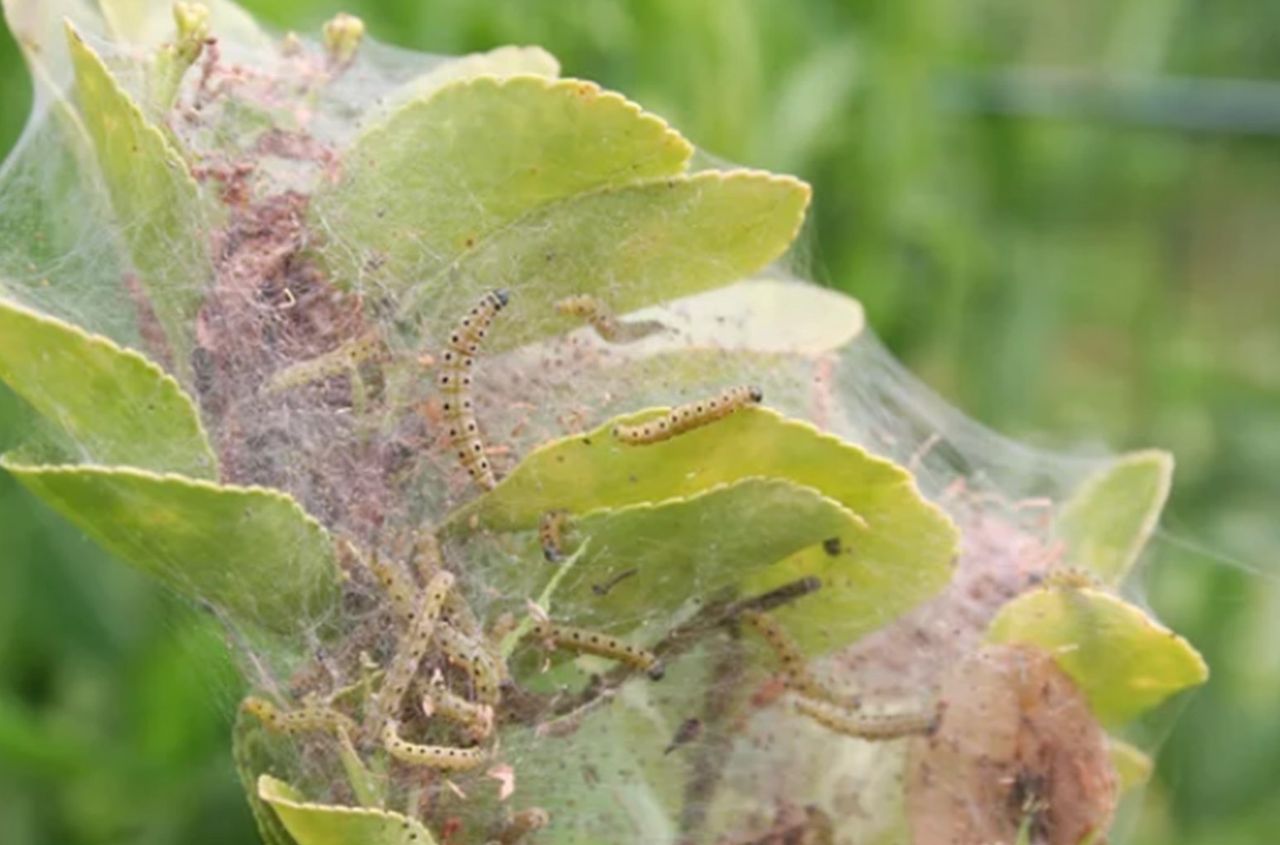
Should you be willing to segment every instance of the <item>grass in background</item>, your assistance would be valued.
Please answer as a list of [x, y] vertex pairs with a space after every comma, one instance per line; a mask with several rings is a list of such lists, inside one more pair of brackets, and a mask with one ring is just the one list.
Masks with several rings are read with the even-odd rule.
[[[1268, 841], [1280, 826], [1280, 595], [1270, 554], [1280, 551], [1280, 52], [1280, 5], [1231, 0], [1208, 4], [1177, 0], [1042, 4], [905, 0], [894, 3], [775, 0], [414, 0], [244, 0], [244, 5], [275, 26], [313, 29], [339, 9], [363, 16], [375, 37], [417, 49], [453, 54], [509, 42], [542, 44], [562, 59], [567, 74], [599, 79], [667, 117], [706, 150], [731, 160], [798, 173], [817, 189], [808, 258], [814, 277], [862, 298], [875, 328], [898, 355], [960, 408], [1004, 432], [1045, 445], [1163, 446], [1178, 455], [1179, 469], [1149, 595], [1159, 614], [1203, 649], [1215, 672], [1211, 685], [1187, 704], [1166, 746], [1136, 839], [1144, 845], [1232, 845]], [[0, 574], [0, 836], [5, 843], [251, 843], [255, 834], [231, 772], [225, 736], [237, 682], [209, 623], [95, 552], [0, 478], [6, 558]], [[25, 121], [27, 81], [6, 32], [0, 45], [0, 147], [7, 149]], [[0, 408], [0, 448], [11, 442], [18, 421]], [[1270, 85], [1232, 87], [1237, 78]]]

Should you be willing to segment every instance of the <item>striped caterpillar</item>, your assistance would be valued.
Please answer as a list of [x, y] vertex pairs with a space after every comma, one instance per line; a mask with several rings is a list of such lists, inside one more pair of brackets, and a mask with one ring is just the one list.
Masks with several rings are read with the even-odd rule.
[[428, 584], [419, 600], [419, 607], [411, 616], [411, 623], [398, 645], [372, 706], [366, 716], [365, 724], [371, 733], [375, 732], [391, 714], [399, 708], [432, 639], [440, 612], [454, 583], [454, 576], [445, 570], [436, 574]]
[[574, 295], [558, 301], [555, 306], [557, 311], [564, 315], [580, 318], [589, 324], [602, 339], [611, 343], [627, 343], [637, 340], [664, 329], [663, 324], [655, 321], [640, 321], [626, 322], [618, 320], [604, 303], [591, 295]]
[[391, 757], [409, 764], [450, 771], [462, 771], [472, 769], [484, 763], [489, 755], [488, 750], [482, 747], [462, 748], [464, 747], [424, 745], [411, 743], [401, 738], [398, 731], [398, 723], [394, 720], [388, 720], [382, 732], [383, 743]]
[[895, 714], [871, 714], [806, 697], [798, 694], [794, 700], [795, 709], [828, 729], [851, 737], [868, 740], [888, 740], [907, 736], [928, 734], [936, 728], [937, 714], [933, 712], [910, 712]]
[[807, 668], [805, 657], [796, 644], [773, 618], [764, 613], [753, 610], [745, 610], [738, 617], [757, 632], [775, 653], [782, 667], [783, 676], [787, 687], [811, 699], [838, 705], [844, 704], [842, 698], [819, 681]]
[[554, 624], [543, 620], [535, 620], [529, 632], [528, 636], [560, 649], [610, 658], [646, 672], [653, 681], [661, 679], [665, 671], [663, 665], [651, 651], [633, 646], [617, 638], [583, 629]]
[[559, 563], [564, 557], [563, 534], [568, 521], [568, 512], [561, 510], [552, 510], [543, 515], [539, 523], [539, 540], [545, 559], [552, 563]]
[[459, 459], [473, 480], [485, 490], [491, 489], [497, 484], [481, 440], [470, 390], [472, 380], [471, 371], [482, 340], [497, 313], [508, 304], [508, 293], [503, 290], [494, 290], [485, 294], [451, 333], [442, 357], [442, 371], [438, 378], [438, 386], [444, 394], [443, 411], [449, 426], [448, 433], [451, 445], [457, 452]]
[[271, 731], [288, 734], [319, 731], [350, 732], [355, 726], [352, 719], [328, 706], [310, 702], [295, 710], [283, 711], [267, 700], [251, 696], [244, 699], [241, 706], [244, 711], [256, 717]]
[[676, 407], [663, 416], [640, 424], [616, 426], [613, 431], [615, 437], [624, 443], [632, 445], [650, 444], [662, 441], [721, 419], [746, 406], [760, 403], [763, 399], [763, 393], [759, 388], [745, 385], [727, 389], [712, 397]]

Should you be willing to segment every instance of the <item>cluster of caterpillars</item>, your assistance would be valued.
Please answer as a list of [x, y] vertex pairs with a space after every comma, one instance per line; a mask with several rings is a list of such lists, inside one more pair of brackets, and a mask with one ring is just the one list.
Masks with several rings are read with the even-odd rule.
[[[448, 570], [432, 535], [424, 534], [412, 566], [359, 552], [346, 543], [347, 556], [382, 588], [397, 635], [389, 654], [377, 662], [362, 653], [368, 671], [363, 681], [326, 696], [310, 693], [295, 707], [280, 706], [260, 697], [248, 697], [241, 706], [271, 731], [286, 734], [316, 733], [334, 735], [348, 750], [379, 751], [402, 764], [446, 773], [476, 769], [492, 758], [503, 690], [511, 683], [493, 632], [485, 633], [457, 586], [455, 576]], [[934, 713], [872, 714], [830, 690], [809, 671], [806, 658], [768, 611], [818, 589], [818, 580], [808, 577], [767, 594], [725, 606], [711, 626], [747, 627], [759, 634], [774, 653], [797, 712], [838, 733], [865, 739], [885, 739], [930, 732], [936, 720]], [[438, 378], [450, 445], [476, 484], [488, 491], [497, 484], [477, 424], [470, 390], [475, 359], [491, 323], [510, 300], [506, 292], [497, 290], [486, 293], [450, 334]], [[664, 675], [663, 659], [679, 653], [682, 641], [697, 634], [677, 629], [654, 652], [599, 632], [553, 622], [534, 608], [523, 638], [543, 647], [613, 659], [622, 673], [642, 672], [657, 681]], [[638, 446], [661, 442], [717, 421], [764, 399], [760, 389], [742, 384], [637, 424], [617, 426], [612, 433], [620, 443]], [[557, 510], [546, 513], [537, 530], [543, 554], [550, 563], [565, 560], [570, 514]], [[598, 303], [579, 297], [559, 303], [560, 311], [583, 316], [607, 339], [617, 323]], [[501, 841], [512, 842], [547, 823], [546, 813], [534, 808], [519, 814]], [[414, 740], [423, 725], [439, 723], [465, 739], [457, 744], [428, 744]], [[459, 694], [445, 681], [441, 666], [464, 678], [465, 694]], [[601, 595], [636, 571], [630, 569], [602, 588]], [[339, 705], [346, 700], [360, 701], [360, 706]]]

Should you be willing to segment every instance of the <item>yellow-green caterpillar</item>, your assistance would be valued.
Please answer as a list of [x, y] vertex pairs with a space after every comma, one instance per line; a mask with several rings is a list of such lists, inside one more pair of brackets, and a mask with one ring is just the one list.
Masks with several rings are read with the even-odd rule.
[[383, 743], [391, 757], [405, 763], [449, 771], [463, 771], [475, 768], [483, 764], [488, 759], [489, 751], [482, 747], [462, 748], [464, 747], [424, 745], [411, 743], [401, 738], [398, 732], [398, 724], [393, 720], [389, 720], [383, 729], [382, 736]]
[[623, 443], [634, 445], [650, 444], [662, 441], [721, 419], [746, 406], [760, 403], [763, 399], [763, 393], [759, 388], [751, 386], [737, 386], [726, 390], [712, 397], [676, 407], [663, 416], [640, 424], [616, 426], [613, 431], [615, 437]]
[[531, 627], [529, 636], [561, 649], [610, 658], [644, 671], [655, 681], [664, 675], [664, 667], [653, 653], [611, 636], [579, 628], [554, 624], [548, 621], [538, 620]]
[[487, 292], [468, 313], [450, 335], [442, 360], [442, 369], [438, 379], [438, 386], [444, 395], [443, 410], [447, 423], [450, 442], [472, 479], [484, 489], [492, 489], [496, 484], [492, 468], [486, 456], [475, 415], [470, 389], [472, 381], [471, 371], [483, 340], [494, 318], [508, 303], [508, 293], [502, 290]]

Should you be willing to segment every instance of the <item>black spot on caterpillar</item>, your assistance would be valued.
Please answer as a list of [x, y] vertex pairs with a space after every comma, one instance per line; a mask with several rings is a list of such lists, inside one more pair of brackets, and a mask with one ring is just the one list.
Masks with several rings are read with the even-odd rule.
[[381, 733], [384, 746], [393, 758], [409, 764], [450, 771], [462, 771], [472, 769], [484, 763], [489, 755], [488, 749], [481, 747], [466, 748], [451, 746], [422, 745], [408, 742], [401, 738], [398, 732], [398, 724], [393, 720], [389, 720]]
[[547, 621], [535, 621], [528, 635], [560, 649], [610, 658], [644, 671], [654, 680], [660, 680], [665, 672], [663, 665], [652, 652], [629, 644], [614, 637], [584, 629], [554, 624]]
[[637, 445], [656, 443], [719, 420], [748, 405], [761, 403], [764, 393], [758, 388], [751, 386], [738, 386], [726, 390], [712, 397], [676, 407], [662, 417], [635, 425], [618, 425], [613, 431], [615, 437], [623, 443]]
[[568, 512], [561, 510], [552, 510], [543, 515], [539, 523], [539, 539], [545, 559], [549, 562], [558, 563], [564, 559], [563, 534], [568, 521]]
[[832, 537], [822, 541], [823, 548], [826, 553], [831, 556], [836, 556], [840, 554], [842, 550], [842, 545], [839, 537]]
[[930, 734], [937, 726], [937, 712], [910, 712], [895, 714], [872, 714], [799, 695], [794, 698], [795, 709], [828, 729], [852, 737], [868, 740], [888, 740], [914, 735]]
[[487, 292], [451, 333], [442, 357], [442, 368], [437, 384], [444, 394], [443, 409], [451, 445], [471, 477], [484, 489], [491, 489], [497, 484], [487, 457], [474, 413], [474, 405], [471, 395], [471, 370], [485, 335], [495, 316], [508, 303], [508, 293], [502, 290]]

